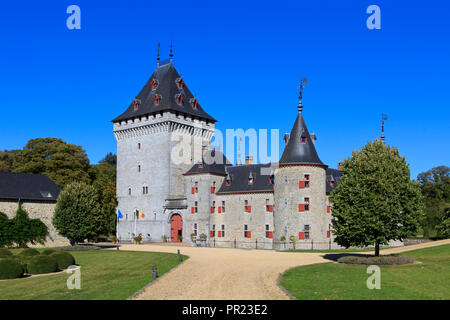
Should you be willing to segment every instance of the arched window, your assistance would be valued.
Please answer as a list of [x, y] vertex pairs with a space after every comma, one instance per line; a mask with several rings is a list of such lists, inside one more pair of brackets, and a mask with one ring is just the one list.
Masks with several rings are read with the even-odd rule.
[[161, 97], [162, 96], [158, 95], [155, 94], [153, 98], [154, 102], [154, 105], [159, 105], [161, 98]]
[[151, 82], [152, 88], [152, 90], [156, 90], [157, 86], [158, 88], [159, 81], [157, 79], [153, 79]]
[[181, 94], [177, 94], [176, 97], [176, 101], [178, 105], [182, 105], [183, 103], [183, 95]]

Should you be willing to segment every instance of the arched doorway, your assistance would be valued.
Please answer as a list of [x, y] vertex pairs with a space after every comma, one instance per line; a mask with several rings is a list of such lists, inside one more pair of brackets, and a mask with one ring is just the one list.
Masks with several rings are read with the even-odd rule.
[[181, 240], [179, 240], [179, 235], [182, 239], [182, 219], [180, 215], [178, 214], [173, 214], [171, 218], [171, 241], [174, 242], [181, 242]]

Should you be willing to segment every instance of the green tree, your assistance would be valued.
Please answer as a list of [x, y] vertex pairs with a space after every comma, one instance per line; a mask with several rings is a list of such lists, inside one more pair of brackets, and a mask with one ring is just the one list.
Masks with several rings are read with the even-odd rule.
[[0, 151], [0, 171], [6, 172], [10, 172], [13, 171], [17, 157], [19, 156], [22, 151], [23, 150], [12, 150], [8, 151], [7, 150], [3, 151]]
[[6, 214], [0, 212], [0, 247], [8, 247], [12, 246], [13, 242], [13, 236], [12, 232], [11, 223]]
[[18, 247], [22, 248], [27, 247], [28, 243], [34, 244], [38, 243], [43, 244], [45, 240], [48, 235], [48, 230], [46, 225], [39, 219], [30, 219], [27, 212], [23, 209], [21, 203], [19, 202], [15, 217], [11, 219], [9, 224], [10, 228], [10, 233], [12, 234], [11, 239]]
[[101, 209], [95, 188], [84, 183], [75, 182], [68, 185], [60, 194], [58, 198], [53, 219], [53, 224], [61, 235], [69, 239], [70, 243], [73, 245], [86, 239], [93, 240], [100, 236], [108, 233], [108, 218]]
[[397, 149], [386, 145], [380, 141], [376, 140], [365, 145], [361, 151], [354, 151], [351, 158], [345, 160], [343, 164], [343, 174], [337, 188], [330, 194], [330, 201], [333, 205], [332, 214], [332, 223], [337, 243], [345, 247], [375, 245], [375, 255], [379, 255], [379, 245], [386, 244], [391, 240], [402, 240], [416, 232], [418, 228], [423, 209], [422, 198], [419, 185], [410, 180], [410, 171], [404, 157], [400, 156]]
[[450, 238], [450, 207], [449, 207], [447, 208], [446, 208], [440, 224], [437, 225], [437, 229], [441, 236], [446, 238]]
[[54, 138], [39, 138], [29, 140], [22, 152], [16, 154], [14, 164], [14, 171], [27, 173], [42, 174], [46, 175], [61, 188], [72, 182], [80, 182], [91, 183], [89, 172], [90, 167], [88, 158], [84, 150], [79, 146], [67, 143], [60, 139]]
[[450, 178], [449, 176], [450, 168], [446, 166], [438, 166], [418, 175], [418, 179], [424, 199], [425, 207], [424, 211], [425, 215], [421, 222], [422, 229], [425, 237], [445, 236], [440, 234], [438, 226], [444, 219], [445, 210], [450, 207]]

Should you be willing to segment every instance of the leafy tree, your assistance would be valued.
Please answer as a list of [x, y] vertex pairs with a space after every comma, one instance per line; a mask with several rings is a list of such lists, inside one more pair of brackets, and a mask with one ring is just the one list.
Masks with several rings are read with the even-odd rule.
[[111, 165], [115, 167], [117, 164], [117, 156], [114, 154], [110, 152], [99, 162], [102, 163], [106, 163]]
[[15, 172], [21, 172], [39, 174], [45, 174], [61, 188], [72, 182], [80, 182], [91, 183], [88, 171], [90, 167], [88, 158], [84, 150], [79, 146], [67, 143], [60, 139], [54, 138], [38, 138], [29, 140], [22, 152], [16, 154], [13, 168]]
[[11, 231], [11, 224], [6, 214], [0, 212], [0, 247], [8, 247], [12, 246], [13, 242], [13, 235]]
[[61, 235], [69, 239], [70, 243], [73, 245], [86, 239], [91, 240], [95, 239], [99, 236], [107, 233], [107, 227], [108, 218], [101, 209], [95, 188], [84, 183], [75, 182], [68, 185], [60, 194], [58, 198], [53, 219], [53, 224]]
[[9, 172], [13, 171], [16, 160], [19, 155], [22, 151], [20, 150], [12, 150], [8, 151], [7, 150], [3, 151], [0, 151], [0, 171], [7, 172]]
[[108, 234], [115, 234], [116, 220], [116, 215], [115, 211], [116, 207], [116, 166], [111, 164], [108, 162], [101, 162], [93, 168], [94, 173], [94, 177], [93, 186], [96, 190], [98, 199], [99, 199], [100, 209], [105, 217], [107, 217], [107, 226]]
[[333, 204], [333, 217], [332, 222], [336, 237], [335, 241], [344, 247], [375, 245], [375, 255], [379, 256], [379, 245], [386, 244], [391, 240], [402, 240], [409, 236], [417, 231], [423, 208], [421, 192], [418, 184], [411, 181], [409, 168], [404, 157], [400, 156], [397, 149], [386, 145], [378, 140], [365, 145], [361, 151], [354, 151], [351, 158], [345, 160], [343, 164], [343, 174], [339, 184], [330, 196], [330, 200]]
[[34, 244], [38, 243], [43, 244], [45, 240], [48, 235], [48, 230], [46, 225], [39, 219], [30, 219], [27, 212], [23, 209], [20, 201], [14, 218], [9, 221], [10, 231], [10, 238], [18, 247], [22, 248], [27, 247], [28, 243]]
[[424, 199], [425, 205], [425, 215], [421, 222], [422, 227], [425, 237], [444, 235], [439, 233], [440, 228], [437, 228], [444, 218], [444, 213], [446, 209], [450, 207], [450, 178], [449, 176], [450, 168], [446, 166], [438, 166], [418, 175], [418, 179]]
[[437, 229], [442, 236], [446, 238], [450, 238], [450, 207], [449, 207], [445, 209], [444, 215], [441, 222], [437, 227]]

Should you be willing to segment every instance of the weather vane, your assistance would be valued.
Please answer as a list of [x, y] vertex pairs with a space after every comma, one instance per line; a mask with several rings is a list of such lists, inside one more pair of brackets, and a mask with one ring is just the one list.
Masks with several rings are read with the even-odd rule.
[[382, 118], [381, 125], [382, 123], [381, 134], [381, 140], [384, 144], [385, 141], [384, 128], [384, 120], [385, 122], [388, 118], [387, 115], [382, 113]]
[[156, 58], [157, 62], [157, 66], [159, 66], [160, 58], [160, 43], [158, 43], [157, 46], [157, 60]]
[[298, 108], [299, 112], [301, 112], [303, 107], [302, 104], [302, 92], [304, 88], [304, 85], [307, 84], [307, 80], [308, 79], [304, 78], [300, 80], [300, 85], [298, 86], [299, 94], [299, 103]]

